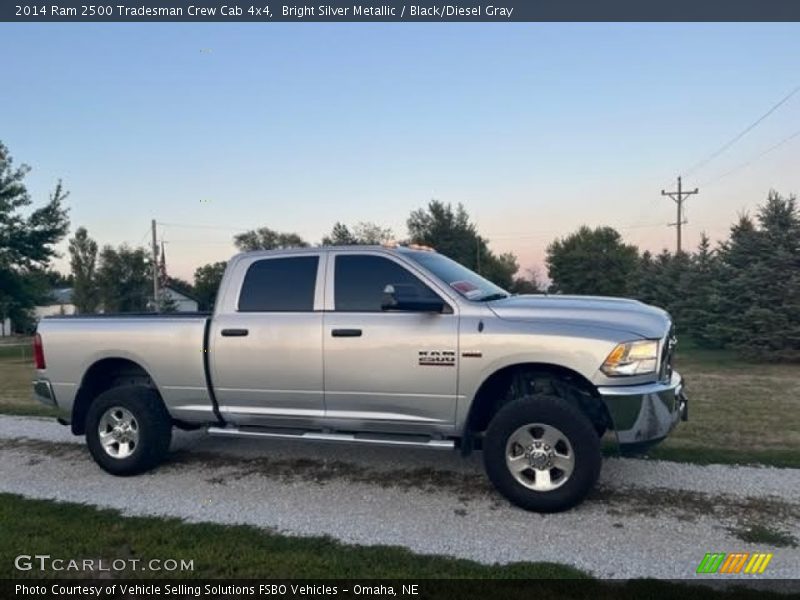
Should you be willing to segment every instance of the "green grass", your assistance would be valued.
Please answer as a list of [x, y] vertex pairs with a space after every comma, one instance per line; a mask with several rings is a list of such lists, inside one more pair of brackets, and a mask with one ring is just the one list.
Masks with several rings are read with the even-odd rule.
[[21, 340], [17, 340], [13, 343], [4, 343], [0, 344], [0, 360], [10, 359], [27, 360], [32, 362], [32, 346], [28, 338]]
[[[502, 566], [489, 566], [470, 561], [434, 556], [417, 555], [403, 548], [380, 546], [349, 546], [324, 537], [289, 537], [248, 526], [231, 526], [187, 523], [180, 520], [149, 517], [121, 517], [117, 511], [103, 510], [76, 504], [26, 499], [12, 494], [0, 494], [0, 523], [4, 523], [0, 541], [0, 578], [23, 577], [60, 577], [65, 573], [32, 571], [20, 572], [14, 568], [13, 558], [19, 554], [49, 554], [54, 557], [103, 558], [108, 563], [119, 558], [194, 560], [194, 571], [168, 573], [150, 572], [143, 575], [156, 577], [233, 578], [532, 578], [587, 578], [586, 574], [574, 568], [551, 563], [519, 563]], [[118, 576], [143, 576], [140, 571]], [[358, 518], [344, 513], [341, 518]]]
[[[32, 395], [32, 382], [35, 377], [35, 370], [30, 358], [21, 359], [15, 354], [0, 359], [0, 413], [20, 415], [49, 416], [55, 416], [57, 411], [38, 402]], [[0, 344], [0, 350], [8, 350]]]
[[724, 351], [711, 351], [680, 347], [675, 366], [685, 378], [689, 400], [689, 421], [678, 425], [668, 439], [648, 452], [648, 457], [702, 464], [716, 463], [733, 464], [760, 464], [781, 467], [800, 468], [800, 365], [752, 363], [741, 360], [732, 353]]
[[731, 531], [734, 535], [745, 542], [755, 544], [766, 544], [777, 547], [790, 547], [795, 548], [798, 544], [798, 540], [790, 534], [761, 524], [732, 530]]

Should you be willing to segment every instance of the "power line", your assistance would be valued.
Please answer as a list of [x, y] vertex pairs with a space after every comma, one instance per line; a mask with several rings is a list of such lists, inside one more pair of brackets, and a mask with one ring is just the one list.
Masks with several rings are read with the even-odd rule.
[[[481, 235], [491, 241], [513, 239], [522, 239], [546, 237], [558, 234], [552, 229], [531, 231], [525, 233], [487, 233]], [[664, 223], [645, 223], [625, 225], [597, 225], [593, 227], [609, 226], [615, 229], [622, 230], [662, 227]]]
[[775, 104], [766, 112], [731, 139], [704, 159], [696, 163], [684, 172], [686, 176], [690, 175], [723, 153], [756, 127], [790, 99], [800, 90], [800, 86], [797, 86]]
[[798, 130], [750, 159], [712, 179], [702, 185], [706, 186], [713, 184], [723, 178], [747, 167], [769, 153], [784, 145], [800, 135], [800, 130]]
[[209, 229], [216, 230], [237, 231], [241, 232], [250, 230], [252, 227], [233, 227], [202, 224], [190, 224], [182, 223], [162, 222], [159, 221], [158, 224], [164, 226], [195, 229]]

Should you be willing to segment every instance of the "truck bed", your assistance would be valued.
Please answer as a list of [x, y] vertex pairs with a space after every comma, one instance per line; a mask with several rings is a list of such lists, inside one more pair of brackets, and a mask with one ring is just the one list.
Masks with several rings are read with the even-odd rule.
[[214, 421], [213, 406], [206, 375], [206, 336], [210, 313], [146, 313], [142, 314], [117, 314], [56, 316], [43, 319], [37, 329], [42, 337], [47, 368], [39, 373], [50, 379], [59, 409], [66, 414], [70, 413], [81, 381], [74, 378], [84, 376], [93, 367], [102, 369], [103, 361], [130, 361], [139, 365], [149, 373], [171, 413], [177, 417], [207, 417], [209, 421]]

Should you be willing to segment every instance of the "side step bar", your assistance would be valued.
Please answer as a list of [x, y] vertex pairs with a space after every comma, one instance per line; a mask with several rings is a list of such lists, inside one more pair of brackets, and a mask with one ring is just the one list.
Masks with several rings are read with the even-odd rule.
[[213, 435], [233, 437], [253, 437], [269, 439], [288, 439], [310, 441], [341, 442], [346, 443], [382, 445], [451, 450], [455, 448], [454, 440], [425, 439], [419, 440], [411, 437], [402, 440], [402, 436], [384, 437], [360, 435], [345, 433], [332, 433], [308, 431], [300, 433], [283, 433], [268, 431], [261, 431], [254, 429], [240, 429], [233, 427], [224, 427], [210, 426], [207, 430], [209, 434]]

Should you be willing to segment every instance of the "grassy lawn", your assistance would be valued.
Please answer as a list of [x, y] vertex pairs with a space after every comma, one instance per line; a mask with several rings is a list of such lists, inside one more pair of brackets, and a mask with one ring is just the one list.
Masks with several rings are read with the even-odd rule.
[[36, 415], [41, 416], [55, 416], [56, 411], [41, 404], [32, 397], [31, 383], [35, 376], [30, 338], [4, 338], [0, 345], [0, 412], [8, 414]]
[[[800, 468], [800, 365], [745, 363], [726, 352], [702, 351], [690, 348], [681, 348], [677, 358], [677, 367], [686, 378], [690, 404], [690, 421], [680, 424], [668, 439], [648, 453], [649, 457], [687, 462], [710, 463], [761, 464]], [[11, 346], [0, 344], [0, 413], [53, 416], [55, 412], [32, 399], [30, 383], [34, 374], [29, 346]]]
[[800, 468], [800, 365], [778, 364], [756, 364], [743, 362], [730, 353], [719, 351], [703, 351], [689, 348], [679, 350], [676, 360], [676, 367], [686, 379], [689, 398], [689, 421], [681, 424], [665, 442], [650, 451], [649, 457], [701, 463], [764, 464]]

